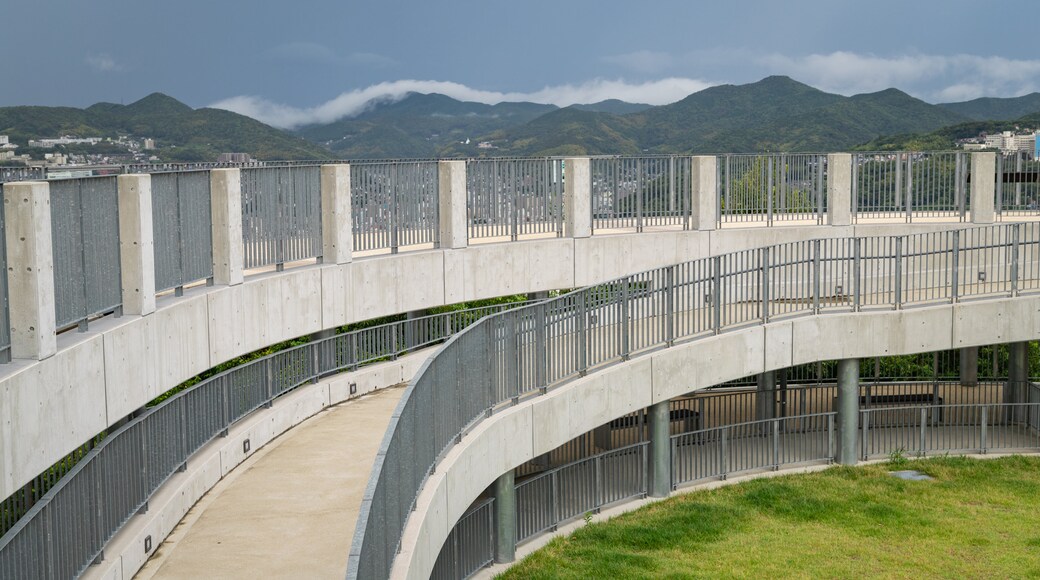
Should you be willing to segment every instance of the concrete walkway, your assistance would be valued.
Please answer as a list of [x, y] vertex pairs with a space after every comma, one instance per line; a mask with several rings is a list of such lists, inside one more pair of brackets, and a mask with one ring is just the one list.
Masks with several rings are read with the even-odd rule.
[[140, 578], [345, 578], [348, 554], [362, 497], [377, 451], [393, 411], [405, 389], [400, 387], [381, 390], [330, 409], [294, 428], [247, 460], [197, 503], [136, 577]]

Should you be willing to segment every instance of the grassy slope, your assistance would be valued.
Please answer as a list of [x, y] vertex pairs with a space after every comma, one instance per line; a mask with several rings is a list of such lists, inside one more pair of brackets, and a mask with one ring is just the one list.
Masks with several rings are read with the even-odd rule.
[[937, 479], [927, 482], [903, 481], [885, 474], [893, 465], [833, 469], [814, 474], [757, 480], [719, 489], [682, 495], [603, 522], [585, 526], [569, 537], [558, 538], [502, 575], [506, 579], [557, 578], [727, 577], [769, 578], [774, 577], [1019, 577], [1040, 575], [1040, 530], [1035, 525], [1040, 504], [1040, 458], [1012, 457], [981, 461], [958, 457], [909, 462], [898, 467], [922, 470]]

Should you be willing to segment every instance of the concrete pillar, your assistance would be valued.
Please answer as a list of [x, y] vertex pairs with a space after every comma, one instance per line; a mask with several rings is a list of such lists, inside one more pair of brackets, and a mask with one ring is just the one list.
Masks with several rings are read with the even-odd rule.
[[242, 230], [241, 190], [240, 169], [211, 169], [211, 200], [212, 222], [213, 262], [214, 284], [225, 285], [237, 285], [243, 282], [244, 256], [244, 247]]
[[495, 510], [495, 524], [496, 528], [495, 541], [495, 563], [509, 563], [515, 561], [516, 539], [516, 505], [514, 471], [510, 470], [497, 478], [494, 484]]
[[776, 373], [773, 371], [768, 371], [758, 375], [755, 403], [755, 415], [754, 420], [765, 420], [775, 418], [775, 401]]
[[320, 175], [323, 252], [322, 262], [326, 264], [345, 264], [351, 262], [353, 248], [350, 168], [349, 164], [322, 165]]
[[996, 160], [994, 152], [972, 152], [971, 157], [971, 170], [970, 197], [972, 223], [979, 224], [993, 224], [995, 219], [995, 196]]
[[827, 181], [828, 215], [828, 224], [834, 226], [847, 226], [851, 224], [852, 218], [851, 212], [852, 194], [852, 155], [847, 153], [828, 154]]
[[531, 292], [527, 294], [527, 300], [532, 301], [541, 300], [545, 300], [549, 298], [549, 291], [539, 291], [537, 292]]
[[595, 428], [593, 431], [593, 435], [594, 445], [600, 450], [606, 451], [611, 449], [611, 435], [612, 431], [610, 422]]
[[837, 462], [846, 465], [853, 465], [857, 463], [857, 444], [858, 426], [860, 406], [859, 385], [859, 359], [852, 358], [838, 360], [837, 379]]
[[960, 349], [959, 354], [959, 372], [962, 385], [967, 386], [976, 386], [978, 383], [978, 367], [979, 351], [978, 347], [965, 347]]
[[442, 161], [438, 162], [439, 184], [439, 243], [441, 248], [450, 249], [460, 249], [468, 246], [468, 223], [466, 177], [466, 162], [459, 160], [453, 161]]
[[670, 439], [670, 414], [668, 400], [652, 405], [648, 409], [649, 442], [648, 467], [648, 495], [652, 497], [667, 497], [671, 490]]
[[691, 228], [700, 231], [715, 230], [717, 225], [719, 200], [717, 183], [718, 177], [717, 160], [716, 156], [694, 156], [691, 160], [691, 179], [692, 185], [691, 198]]
[[151, 175], [119, 175], [117, 179], [118, 195], [120, 262], [122, 282], [123, 313], [127, 315], [147, 315], [153, 313], [156, 307], [155, 286], [155, 263], [152, 206], [151, 183]]
[[[1028, 364], [1029, 342], [1015, 342], [1009, 344], [1009, 377], [1005, 387], [1004, 403], [1009, 404], [1021, 403], [1025, 401], [1024, 395], [1026, 391], [1025, 384], [1028, 379]], [[1008, 418], [1016, 418], [1022, 416], [1021, 409], [1011, 409], [1008, 413]]]
[[56, 336], [54, 274], [49, 184], [42, 182], [6, 183], [3, 188], [5, 229], [8, 275], [8, 291], [11, 339], [11, 357], [16, 358], [41, 360], [56, 354]]
[[564, 200], [564, 236], [571, 238], [586, 238], [592, 236], [591, 206], [592, 200], [591, 167], [590, 158], [565, 158], [564, 163], [564, 179], [565, 183]]

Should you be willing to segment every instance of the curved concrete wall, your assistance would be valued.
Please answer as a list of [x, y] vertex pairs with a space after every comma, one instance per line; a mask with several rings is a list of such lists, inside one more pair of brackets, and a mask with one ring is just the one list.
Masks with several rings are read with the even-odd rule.
[[648, 269], [725, 252], [813, 238], [905, 234], [950, 229], [966, 224], [945, 224], [761, 227], [707, 231], [669, 231], [472, 245], [461, 249], [429, 250], [359, 259], [349, 264], [308, 266], [247, 277], [243, 285], [189, 288], [183, 297], [160, 297], [156, 312], [147, 316], [107, 317], [91, 324], [89, 332], [60, 334], [57, 354], [41, 361], [18, 360], [0, 368], [0, 498], [7, 497], [80, 444], [175, 385], [222, 362], [278, 342], [357, 321], [424, 308], [510, 294], [583, 286]]
[[805, 363], [843, 358], [907, 354], [1040, 338], [1040, 295], [907, 309], [823, 315], [795, 318], [730, 332], [654, 351], [581, 378], [484, 420], [447, 454], [425, 485], [405, 529], [402, 546], [393, 568], [393, 578], [428, 578], [447, 534], [477, 496], [504, 472], [549, 451], [606, 422], [655, 403], [728, 380]]

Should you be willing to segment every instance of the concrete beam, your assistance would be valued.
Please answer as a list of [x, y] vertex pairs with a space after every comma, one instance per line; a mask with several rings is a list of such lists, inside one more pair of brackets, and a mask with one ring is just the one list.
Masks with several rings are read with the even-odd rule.
[[123, 313], [127, 315], [150, 315], [156, 308], [155, 265], [151, 184], [151, 175], [131, 175], [117, 176], [120, 258], [123, 305]]
[[995, 219], [995, 198], [996, 164], [994, 152], [976, 152], [971, 154], [971, 181], [970, 188], [971, 216], [973, 224], [993, 224]]
[[240, 169], [214, 169], [210, 171], [211, 181], [211, 198], [214, 284], [233, 286], [242, 284], [244, 277], [244, 245], [242, 233], [241, 186]]
[[57, 349], [56, 337], [54, 276], [49, 185], [43, 182], [6, 183], [3, 188], [4, 200], [5, 237], [7, 254], [8, 294], [11, 332], [11, 358], [43, 360], [55, 354]]
[[717, 183], [718, 179], [717, 158], [713, 156], [695, 156], [691, 158], [692, 205], [691, 228], [700, 231], [708, 231], [716, 229], [718, 214], [718, 206], [719, 200]]
[[851, 224], [852, 218], [851, 212], [852, 190], [852, 155], [847, 153], [834, 153], [828, 155], [827, 195], [828, 199], [828, 224], [832, 226], [847, 226]]
[[454, 161], [442, 161], [438, 162], [439, 182], [439, 233], [440, 247], [447, 249], [458, 249], [468, 247], [468, 222], [466, 180], [466, 162], [459, 160]]
[[323, 241], [323, 251], [322, 262], [328, 264], [344, 264], [352, 261], [353, 245], [352, 228], [351, 185], [350, 164], [322, 165], [320, 172], [322, 233]]
[[591, 212], [591, 166], [589, 158], [565, 158], [564, 177], [565, 184], [564, 199], [564, 236], [570, 238], [587, 238], [592, 235]]

